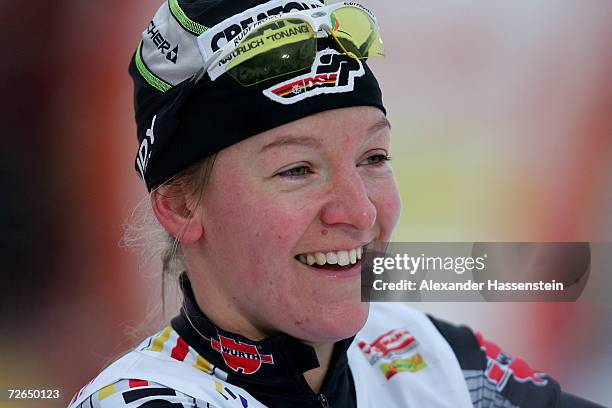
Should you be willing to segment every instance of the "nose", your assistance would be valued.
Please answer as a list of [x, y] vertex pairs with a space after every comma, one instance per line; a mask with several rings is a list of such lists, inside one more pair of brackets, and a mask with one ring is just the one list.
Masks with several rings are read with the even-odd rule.
[[377, 209], [369, 196], [367, 187], [356, 169], [349, 174], [338, 175], [331, 184], [329, 198], [323, 207], [321, 213], [321, 219], [324, 224], [328, 225], [347, 224], [359, 230], [367, 230], [374, 226], [377, 214]]

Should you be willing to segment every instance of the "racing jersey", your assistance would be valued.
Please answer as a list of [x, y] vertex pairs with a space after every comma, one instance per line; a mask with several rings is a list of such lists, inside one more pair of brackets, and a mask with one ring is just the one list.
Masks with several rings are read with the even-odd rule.
[[559, 384], [545, 374], [531, 369], [523, 360], [511, 357], [494, 344], [466, 327], [457, 327], [400, 304], [389, 303], [373, 304], [366, 325], [356, 336], [336, 342], [329, 368], [320, 391], [315, 394], [304, 379], [303, 373], [319, 366], [314, 349], [287, 335], [279, 334], [260, 341], [254, 341], [215, 326], [198, 307], [188, 280], [184, 274], [181, 279], [185, 300], [180, 315], [171, 320], [171, 325], [145, 340], [132, 351], [108, 367], [74, 396], [68, 408], [123, 408], [276, 407], [363, 408], [367, 407], [498, 408], [586, 408], [599, 406], [561, 392]]

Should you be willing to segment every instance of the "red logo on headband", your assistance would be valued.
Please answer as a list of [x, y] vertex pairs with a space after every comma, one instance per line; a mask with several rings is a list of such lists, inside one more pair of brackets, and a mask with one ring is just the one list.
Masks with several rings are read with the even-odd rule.
[[354, 90], [354, 78], [362, 76], [365, 72], [362, 64], [359, 60], [351, 58], [332, 49], [327, 49], [318, 52], [316, 60], [310, 73], [289, 80], [265, 90], [263, 92], [267, 97], [277, 102], [284, 104], [292, 104], [309, 97], [321, 94], [350, 92]]

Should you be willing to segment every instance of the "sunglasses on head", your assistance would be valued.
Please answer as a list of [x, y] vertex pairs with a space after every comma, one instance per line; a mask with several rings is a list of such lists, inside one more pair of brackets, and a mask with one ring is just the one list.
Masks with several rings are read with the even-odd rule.
[[226, 45], [215, 52], [205, 63], [200, 77], [207, 73], [212, 81], [227, 73], [243, 86], [250, 86], [277, 77], [300, 71], [311, 67], [316, 56], [318, 38], [327, 36], [331, 38], [339, 50], [352, 58], [361, 59], [384, 55], [384, 48], [377, 22], [373, 14], [361, 5], [351, 2], [344, 2], [305, 11], [292, 12], [271, 16], [252, 24]]

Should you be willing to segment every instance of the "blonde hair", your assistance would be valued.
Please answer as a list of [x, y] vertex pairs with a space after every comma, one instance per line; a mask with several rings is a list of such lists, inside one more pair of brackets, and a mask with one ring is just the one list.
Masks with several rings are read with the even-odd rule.
[[[180, 244], [180, 232], [176, 238], [165, 230], [156, 218], [151, 205], [152, 191], [135, 208], [124, 225], [124, 233], [120, 245], [139, 254], [139, 269], [143, 269], [151, 260], [160, 257], [162, 265], [161, 278], [161, 302], [155, 302], [143, 324], [130, 330], [134, 336], [139, 336], [139, 332], [147, 330], [151, 324], [159, 328], [161, 323], [165, 325], [169, 318], [170, 293], [177, 293], [176, 301], [178, 301], [178, 275], [187, 270]], [[213, 154], [182, 171], [163, 184], [155, 188], [155, 190], [164, 189], [166, 194], [176, 191], [187, 196], [193, 201], [189, 204], [189, 208], [195, 208], [200, 204], [204, 196], [205, 188], [210, 180], [214, 163], [217, 155]], [[161, 321], [159, 316], [161, 312]]]

